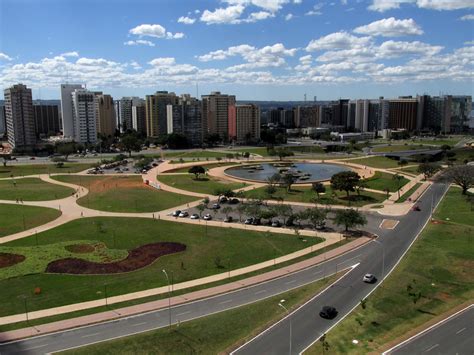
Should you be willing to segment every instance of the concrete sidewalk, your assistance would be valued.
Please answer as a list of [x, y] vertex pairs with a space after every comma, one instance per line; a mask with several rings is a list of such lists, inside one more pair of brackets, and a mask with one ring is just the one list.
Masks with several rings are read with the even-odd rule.
[[[221, 285], [200, 290], [177, 296], [171, 297], [171, 305], [174, 306], [225, 293], [260, 283], [286, 275], [304, 269], [340, 255], [368, 243], [372, 239], [365, 237], [361, 237], [351, 242], [322, 254], [306, 260], [272, 271], [255, 276]], [[0, 333], [0, 342], [5, 342], [62, 330], [115, 319], [164, 308], [168, 307], [168, 298], [113, 310], [51, 323]], [[114, 302], [114, 298], [118, 298], [122, 296], [118, 296], [96, 301], [86, 303], [97, 302], [93, 307], [105, 306]], [[26, 321], [26, 314], [21, 314], [17, 321]], [[33, 319], [39, 317], [34, 317], [35, 311], [28, 314], [28, 319]], [[172, 290], [179, 290], [178, 285], [174, 285]], [[165, 286], [162, 293], [166, 293], [169, 287]], [[49, 315], [56, 315], [62, 313], [56, 311]], [[78, 309], [70, 309], [71, 312]], [[118, 301], [122, 303], [125, 299]], [[228, 279], [228, 273], [225, 273]]]

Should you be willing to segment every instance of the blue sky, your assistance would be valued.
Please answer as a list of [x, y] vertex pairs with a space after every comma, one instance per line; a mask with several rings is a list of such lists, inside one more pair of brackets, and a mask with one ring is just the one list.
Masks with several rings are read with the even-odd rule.
[[327, 1], [293, 0], [224, 0], [220, 1], [152, 0], [81, 0], [0, 0], [0, 85], [4, 88], [20, 81], [33, 88], [34, 98], [59, 98], [59, 83], [64, 82], [85, 83], [89, 88], [101, 90], [117, 98], [132, 95], [143, 96], [160, 89], [196, 95], [196, 83], [201, 95], [216, 90], [237, 95], [237, 99], [272, 100], [302, 100], [306, 92], [309, 100], [315, 96], [319, 99], [392, 97], [425, 93], [473, 94], [474, 30], [474, 2], [470, 0], [341, 0]]

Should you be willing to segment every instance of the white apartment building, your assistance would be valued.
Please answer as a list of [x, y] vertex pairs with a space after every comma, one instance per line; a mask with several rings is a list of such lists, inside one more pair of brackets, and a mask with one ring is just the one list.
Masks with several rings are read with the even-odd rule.
[[97, 144], [97, 114], [95, 93], [84, 89], [76, 89], [71, 94], [71, 98], [73, 130], [73, 140], [80, 143]]
[[61, 113], [62, 117], [63, 137], [74, 137], [74, 132], [73, 115], [72, 106], [71, 95], [75, 90], [84, 88], [83, 86], [78, 84], [61, 84], [60, 88], [61, 90]]

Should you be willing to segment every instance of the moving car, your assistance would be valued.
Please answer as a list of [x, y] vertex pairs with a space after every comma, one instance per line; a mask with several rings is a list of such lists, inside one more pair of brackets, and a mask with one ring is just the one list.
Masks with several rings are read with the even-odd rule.
[[225, 218], [224, 221], [225, 223], [229, 223], [233, 222], [233, 217], [231, 216], [229, 216]]
[[205, 214], [207, 215], [204, 215], [203, 219], [206, 220], [212, 220], [212, 216], [209, 214]]
[[336, 317], [338, 313], [335, 307], [329, 306], [323, 306], [320, 312], [319, 313], [320, 317], [327, 319], [332, 319]]
[[179, 210], [177, 210], [173, 212], [172, 215], [174, 217], [178, 217], [181, 213], [183, 211]]
[[189, 215], [190, 214], [186, 211], [182, 211], [179, 215], [180, 218], [188, 217]]
[[412, 210], [415, 211], [421, 211], [420, 207], [416, 205], [417, 206], [413, 206]]
[[374, 283], [378, 280], [377, 279], [373, 274], [365, 274], [363, 278], [363, 282], [370, 283]]
[[191, 215], [190, 218], [191, 219], [199, 219], [199, 215], [195, 213]]
[[281, 227], [281, 225], [280, 221], [276, 220], [274, 220], [273, 222], [272, 220], [271, 226], [274, 227]]

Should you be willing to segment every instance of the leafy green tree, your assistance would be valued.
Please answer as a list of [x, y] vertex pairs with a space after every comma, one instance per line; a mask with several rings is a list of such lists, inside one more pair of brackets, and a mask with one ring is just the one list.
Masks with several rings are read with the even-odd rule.
[[202, 203], [196, 206], [197, 211], [198, 210], [200, 218], [202, 217], [203, 210], [204, 211], [207, 207], [207, 205], [203, 203]]
[[154, 160], [150, 157], [143, 157], [135, 162], [134, 166], [137, 170], [141, 170], [148, 166]]
[[73, 154], [76, 150], [75, 143], [71, 142], [72, 143], [64, 143], [57, 146], [57, 152], [65, 157], [66, 162], [67, 161], [70, 154]]
[[283, 175], [282, 179], [282, 183], [287, 187], [287, 192], [291, 191], [291, 186], [296, 182], [297, 178], [291, 173], [287, 172], [287, 173]]
[[244, 152], [243, 155], [243, 157], [247, 159], [248, 161], [250, 157], [250, 153], [248, 152]]
[[474, 166], [470, 165], [461, 165], [457, 166], [451, 167], [443, 174], [442, 178], [447, 181], [451, 182], [457, 185], [462, 188], [462, 195], [466, 195], [468, 189], [474, 186]]
[[334, 223], [339, 226], [344, 226], [346, 232], [351, 228], [359, 225], [363, 225], [367, 224], [367, 219], [358, 211], [354, 209], [339, 209], [335, 211], [335, 215], [333, 218]]
[[441, 167], [439, 164], [435, 163], [431, 163], [427, 162], [429, 163], [421, 163], [418, 167], [418, 172], [424, 175], [424, 178], [427, 179], [431, 177], [436, 174], [440, 169], [441, 171]]
[[326, 209], [322, 209], [314, 207], [314, 208], [307, 209], [304, 211], [304, 215], [305, 219], [307, 219], [313, 227], [315, 229], [319, 229], [324, 227], [326, 223], [327, 213], [328, 213]]
[[121, 137], [120, 141], [120, 145], [121, 149], [129, 153], [129, 157], [131, 157], [132, 151], [139, 152], [141, 149], [141, 142], [137, 136], [136, 134], [130, 133]]
[[396, 174], [392, 176], [392, 179], [396, 181], [397, 183], [398, 199], [400, 199], [400, 194], [401, 182], [402, 182], [404, 178], [403, 176], [399, 174]]
[[225, 215], [227, 219], [229, 215], [233, 210], [230, 206], [229, 206], [227, 206], [223, 208], [222, 211]]
[[315, 192], [317, 196], [317, 199], [319, 202], [320, 198], [320, 194], [326, 192], [326, 187], [320, 182], [314, 182], [316, 183], [312, 183], [312, 185], [311, 190]]
[[399, 160], [398, 165], [403, 166], [401, 167], [408, 165], [408, 161], [404, 159], [400, 159], [402, 160]]
[[349, 193], [354, 191], [357, 184], [361, 178], [356, 172], [350, 171], [345, 171], [333, 175], [330, 182], [331, 186], [334, 190], [345, 191], [349, 198]]
[[360, 196], [360, 194], [363, 190], [367, 188], [368, 184], [366, 180], [362, 180], [362, 179], [356, 183], [355, 188], [356, 191], [358, 196]]
[[277, 150], [276, 148], [276, 156], [277, 154], [280, 160], [281, 160], [285, 157], [293, 156], [294, 154], [293, 152], [287, 149], [282, 148], [278, 148]]
[[196, 175], [195, 176], [195, 180], [198, 180], [200, 174], [204, 174], [205, 172], [205, 168], [199, 165], [195, 165], [197, 166], [192, 166], [188, 171], [188, 173]]

